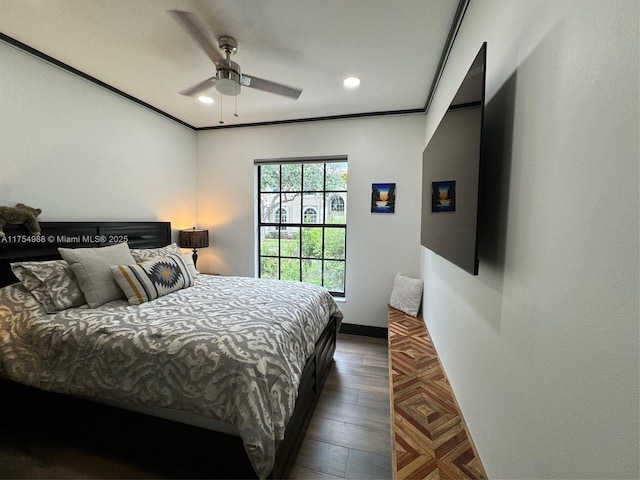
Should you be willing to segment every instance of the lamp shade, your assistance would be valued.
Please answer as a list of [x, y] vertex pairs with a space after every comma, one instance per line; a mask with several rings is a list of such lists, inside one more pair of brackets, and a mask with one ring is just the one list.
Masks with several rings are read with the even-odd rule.
[[209, 246], [209, 234], [208, 230], [193, 229], [179, 231], [179, 248], [204, 248]]

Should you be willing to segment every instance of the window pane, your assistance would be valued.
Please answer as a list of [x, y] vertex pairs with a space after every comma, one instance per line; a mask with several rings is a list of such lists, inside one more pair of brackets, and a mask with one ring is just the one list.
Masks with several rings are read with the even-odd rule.
[[324, 174], [324, 164], [304, 164], [303, 167], [303, 191], [319, 191], [323, 190]]
[[299, 223], [301, 216], [301, 205], [302, 197], [300, 193], [283, 192], [281, 198], [282, 204], [282, 208], [286, 209], [288, 214], [286, 219], [283, 219], [282, 223]]
[[279, 279], [278, 258], [261, 257], [260, 262], [260, 278]]
[[260, 221], [263, 223], [275, 223], [279, 222], [280, 212], [280, 194], [265, 193], [260, 195]]
[[[303, 199], [303, 219], [302, 223], [324, 223], [322, 212], [324, 208], [324, 193], [305, 193]], [[305, 218], [304, 214], [308, 209], [312, 209], [316, 212], [315, 221]]]
[[336, 292], [344, 292], [344, 270], [345, 262], [335, 261], [324, 261], [324, 285], [328, 290]]
[[274, 256], [278, 256], [279, 252], [278, 241], [278, 227], [260, 227], [260, 255]]
[[347, 190], [347, 163], [327, 163], [326, 166], [326, 190], [334, 191], [339, 190]]
[[327, 194], [327, 202], [326, 207], [327, 214], [326, 223], [331, 224], [339, 224], [343, 225], [346, 224], [346, 194], [342, 193], [334, 193], [330, 194]]
[[260, 167], [260, 192], [274, 192], [280, 190], [280, 165], [264, 165]]
[[282, 168], [282, 191], [302, 191], [302, 164], [286, 164], [281, 166]]
[[311, 258], [322, 259], [322, 238], [323, 228], [317, 227], [302, 227], [302, 258]]
[[305, 282], [317, 285], [322, 285], [322, 260], [306, 260], [302, 260], [302, 281]]
[[281, 258], [281, 280], [300, 281], [300, 259]]
[[280, 247], [281, 245], [280, 255], [283, 257], [300, 257], [300, 231], [299, 227], [287, 227], [287, 230], [281, 231], [280, 238]]
[[326, 228], [325, 231], [324, 258], [329, 259], [339, 259], [341, 260], [345, 259], [345, 238], [346, 230], [342, 228]]

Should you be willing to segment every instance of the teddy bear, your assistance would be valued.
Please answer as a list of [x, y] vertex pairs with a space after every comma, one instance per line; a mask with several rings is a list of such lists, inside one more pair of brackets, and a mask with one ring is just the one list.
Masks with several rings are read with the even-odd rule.
[[40, 226], [37, 220], [37, 216], [43, 211], [38, 208], [33, 208], [18, 202], [15, 207], [10, 207], [0, 206], [0, 238], [5, 236], [3, 229], [7, 223], [12, 224], [24, 224], [33, 235], [38, 236], [41, 234]]

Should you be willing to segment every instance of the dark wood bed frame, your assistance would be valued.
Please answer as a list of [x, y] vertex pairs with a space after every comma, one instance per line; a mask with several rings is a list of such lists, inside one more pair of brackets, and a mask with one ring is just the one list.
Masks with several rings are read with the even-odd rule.
[[[0, 239], [0, 287], [18, 282], [10, 268], [10, 263], [20, 261], [38, 261], [59, 259], [58, 247], [74, 248], [101, 247], [127, 241], [131, 248], [148, 248], [161, 247], [171, 243], [171, 226], [169, 222], [40, 222], [42, 236], [38, 238], [30, 236], [29, 232], [21, 225], [7, 225], [4, 230], [7, 237]], [[333, 318], [317, 342], [315, 350], [306, 363], [301, 380], [295, 409], [286, 429], [285, 437], [278, 447], [274, 466], [269, 478], [284, 478], [298, 451], [308, 424], [332, 364], [336, 343], [336, 337], [339, 326], [338, 320]], [[231, 440], [229, 435], [211, 431], [212, 442], [222, 445], [229, 444]], [[243, 448], [232, 461], [243, 460], [247, 465], [248, 459]], [[236, 437], [233, 441], [241, 446]], [[225, 470], [224, 476], [228, 476], [229, 472]], [[225, 456], [224, 461], [231, 460]], [[212, 477], [217, 472], [211, 472]]]

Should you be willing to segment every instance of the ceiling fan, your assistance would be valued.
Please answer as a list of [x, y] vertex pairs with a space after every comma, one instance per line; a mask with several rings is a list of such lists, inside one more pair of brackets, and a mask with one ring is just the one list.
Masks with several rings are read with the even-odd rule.
[[302, 90], [253, 76], [247, 75], [242, 73], [239, 65], [229, 58], [237, 52], [238, 44], [235, 38], [225, 35], [218, 37], [218, 47], [225, 55], [224, 57], [213, 44], [197, 22], [193, 13], [179, 10], [170, 10], [169, 12], [186, 30], [205, 52], [216, 66], [216, 75], [179, 92], [183, 95], [194, 96], [208, 88], [215, 87], [217, 91], [223, 95], [236, 96], [241, 92], [241, 86], [248, 87], [296, 99], [300, 96]]

